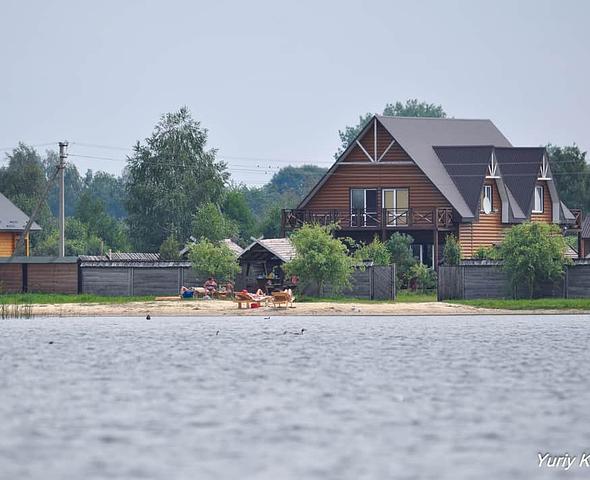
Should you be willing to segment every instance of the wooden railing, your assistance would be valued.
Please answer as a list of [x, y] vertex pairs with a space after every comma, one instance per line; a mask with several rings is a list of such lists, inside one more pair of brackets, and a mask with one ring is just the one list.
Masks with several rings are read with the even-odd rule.
[[452, 208], [408, 208], [404, 209], [383, 209], [376, 211], [361, 209], [355, 209], [344, 211], [333, 209], [324, 210], [310, 209], [284, 209], [282, 212], [281, 227], [283, 231], [289, 231], [300, 227], [307, 223], [325, 225], [336, 224], [345, 229], [361, 229], [365, 230], [392, 229], [422, 229], [426, 230], [447, 229], [453, 227], [453, 213]]
[[575, 229], [578, 230], [582, 228], [582, 223], [583, 219], [582, 218], [582, 210], [580, 209], [576, 209], [572, 208], [570, 210], [574, 216], [575, 220], [574, 224], [570, 226], [571, 229]]

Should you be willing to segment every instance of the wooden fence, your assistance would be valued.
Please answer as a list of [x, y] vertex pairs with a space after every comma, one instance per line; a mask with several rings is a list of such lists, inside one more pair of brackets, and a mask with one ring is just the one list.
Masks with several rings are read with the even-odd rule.
[[[504, 298], [529, 298], [528, 286], [523, 285], [514, 290], [510, 285], [509, 279], [500, 262], [485, 261], [468, 261], [459, 266], [440, 266], [438, 274], [438, 300], [459, 299]], [[586, 260], [574, 261], [574, 266], [567, 267], [562, 278], [555, 282], [546, 282], [540, 285], [538, 291], [534, 292], [536, 297], [553, 298], [590, 298], [590, 261]]]
[[79, 293], [78, 257], [16, 257], [0, 257], [0, 292], [11, 293], [30, 292], [74, 294]]

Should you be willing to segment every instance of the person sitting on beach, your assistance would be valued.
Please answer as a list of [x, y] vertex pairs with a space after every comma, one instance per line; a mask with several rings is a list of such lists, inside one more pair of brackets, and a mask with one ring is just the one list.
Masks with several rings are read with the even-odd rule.
[[209, 277], [203, 286], [206, 290], [208, 295], [211, 296], [216, 292], [217, 288], [217, 284], [213, 277]]
[[180, 290], [180, 296], [183, 298], [192, 298], [194, 295], [194, 291], [184, 286], [182, 286]]

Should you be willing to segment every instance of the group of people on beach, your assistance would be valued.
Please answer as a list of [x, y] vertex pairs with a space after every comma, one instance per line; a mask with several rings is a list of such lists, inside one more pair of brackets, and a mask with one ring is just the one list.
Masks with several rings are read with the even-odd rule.
[[226, 282], [225, 285], [218, 289], [218, 284], [214, 277], [209, 277], [204, 283], [202, 287], [192, 287], [190, 288], [182, 286], [180, 290], [180, 295], [184, 298], [191, 298], [197, 294], [202, 294], [204, 299], [211, 299], [218, 295], [227, 296], [233, 296], [234, 292], [234, 284], [230, 281]]

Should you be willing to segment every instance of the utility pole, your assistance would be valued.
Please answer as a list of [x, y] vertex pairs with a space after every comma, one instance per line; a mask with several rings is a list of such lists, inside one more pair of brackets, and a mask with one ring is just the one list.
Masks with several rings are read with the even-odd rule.
[[68, 141], [63, 142], [59, 142], [59, 164], [58, 168], [59, 172], [59, 232], [60, 236], [59, 241], [59, 248], [58, 257], [65, 257], [65, 182], [65, 160], [67, 157], [67, 153]]

